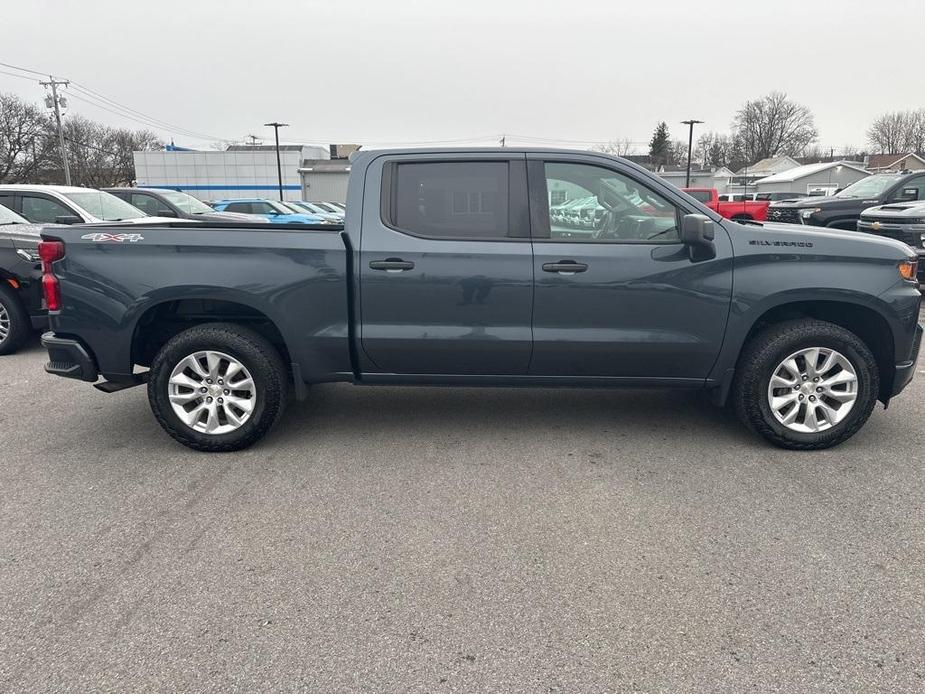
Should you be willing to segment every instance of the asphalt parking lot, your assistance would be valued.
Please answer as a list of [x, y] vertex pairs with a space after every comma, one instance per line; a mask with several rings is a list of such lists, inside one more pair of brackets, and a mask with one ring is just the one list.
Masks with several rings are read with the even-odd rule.
[[840, 449], [811, 454], [776, 451], [692, 392], [316, 387], [309, 402], [291, 407], [280, 427], [259, 446], [239, 454], [200, 455], [173, 443], [150, 416], [143, 388], [110, 395], [42, 373], [44, 353], [36, 343], [20, 354], [0, 358], [0, 691], [187, 690], [434, 692], [922, 691], [925, 687], [925, 405], [925, 363], [907, 392]]

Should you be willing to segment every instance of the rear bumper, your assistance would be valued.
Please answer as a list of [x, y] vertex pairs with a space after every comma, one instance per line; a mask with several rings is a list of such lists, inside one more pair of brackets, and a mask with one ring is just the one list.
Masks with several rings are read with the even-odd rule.
[[923, 327], [919, 324], [916, 329], [911, 359], [896, 365], [891, 396], [895, 396], [902, 392], [912, 379], [915, 373], [923, 335]]
[[89, 349], [76, 339], [57, 336], [54, 332], [47, 332], [42, 335], [41, 344], [48, 351], [49, 359], [44, 368], [46, 372], [55, 375], [90, 382], [98, 381], [99, 373], [95, 360]]

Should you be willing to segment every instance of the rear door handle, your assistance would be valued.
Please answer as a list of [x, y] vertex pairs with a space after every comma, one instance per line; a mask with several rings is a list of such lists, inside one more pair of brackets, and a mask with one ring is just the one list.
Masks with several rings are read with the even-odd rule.
[[544, 272], [553, 272], [565, 275], [571, 275], [577, 273], [584, 272], [588, 269], [588, 265], [584, 263], [580, 263], [569, 260], [562, 260], [555, 263], [546, 263], [541, 266]]
[[405, 261], [399, 258], [388, 258], [384, 260], [375, 260], [369, 262], [369, 268], [375, 270], [383, 270], [388, 272], [395, 273], [413, 269], [415, 264], [410, 261]]

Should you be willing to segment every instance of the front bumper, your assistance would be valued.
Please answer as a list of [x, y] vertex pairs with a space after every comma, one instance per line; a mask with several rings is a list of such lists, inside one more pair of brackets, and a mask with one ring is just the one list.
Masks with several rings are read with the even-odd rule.
[[911, 360], [896, 364], [891, 396], [895, 396], [902, 392], [907, 385], [911, 382], [916, 370], [923, 334], [923, 329], [922, 325], [917, 325], [912, 351]]
[[55, 375], [90, 382], [96, 382], [99, 378], [99, 372], [94, 358], [91, 352], [77, 339], [61, 337], [52, 332], [47, 332], [42, 335], [41, 344], [49, 352], [49, 360], [44, 367], [46, 372]]

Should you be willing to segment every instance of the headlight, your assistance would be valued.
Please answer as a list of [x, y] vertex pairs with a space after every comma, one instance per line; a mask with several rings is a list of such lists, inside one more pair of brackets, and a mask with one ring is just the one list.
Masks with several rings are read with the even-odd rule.
[[917, 277], [917, 267], [918, 259], [914, 258], [902, 261], [898, 264], [899, 273], [903, 279], [913, 281], [915, 281]]
[[821, 211], [821, 208], [808, 208], [806, 209], [801, 209], [800, 214], [801, 218], [806, 219], [810, 218], [814, 213]]

